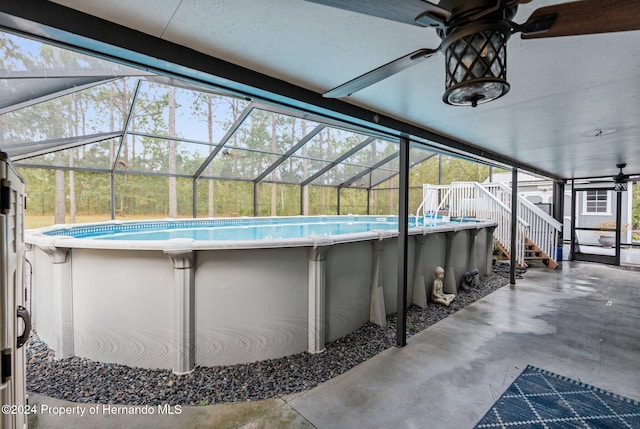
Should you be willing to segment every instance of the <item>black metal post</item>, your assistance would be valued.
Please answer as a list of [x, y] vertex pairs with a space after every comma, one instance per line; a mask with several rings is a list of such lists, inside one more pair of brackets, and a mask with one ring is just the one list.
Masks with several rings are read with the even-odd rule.
[[397, 296], [397, 323], [396, 346], [401, 347], [406, 346], [406, 311], [407, 303], [408, 239], [408, 201], [409, 157], [409, 140], [406, 138], [400, 138], [399, 193], [398, 246], [398, 273]]
[[616, 196], [616, 228], [615, 235], [616, 233], [615, 248], [615, 256], [614, 263], [617, 267], [621, 265], [621, 239], [622, 209], [622, 192], [618, 191], [615, 192]]
[[194, 178], [192, 182], [192, 217], [195, 219], [197, 216], [197, 179]]
[[115, 220], [115, 175], [113, 171], [111, 171], [110, 178], [110, 204], [111, 216], [111, 220]]
[[[561, 226], [557, 243], [560, 249], [562, 249], [564, 242], [564, 209], [565, 211], [564, 203], [565, 183], [561, 181], [553, 181], [553, 210], [552, 214], [554, 219], [560, 222]], [[558, 260], [558, 264], [562, 264], [562, 260]], [[563, 255], [556, 255], [558, 256], [562, 256], [564, 259]]]
[[575, 182], [573, 178], [571, 181], [571, 189], [572, 187], [571, 196], [572, 194], [571, 201], [572, 206], [571, 209], [571, 227], [570, 236], [571, 234], [570, 241], [570, 255], [569, 259], [572, 261], [575, 260], [576, 236], [576, 209], [577, 203], [576, 199], [577, 195], [575, 187]]
[[370, 215], [370, 206], [371, 190], [369, 187], [367, 190], [367, 197], [366, 214], [369, 215]]
[[565, 186], [564, 182], [558, 181], [553, 181], [553, 202], [552, 215], [554, 219], [563, 224], [564, 216], [564, 198]]
[[258, 196], [257, 198], [258, 190], [258, 182], [254, 181], [253, 186], [253, 209], [254, 217], [258, 217]]
[[340, 195], [341, 197], [341, 189], [339, 186], [337, 189], [337, 215], [340, 215], [341, 208], [340, 206], [341, 200]]
[[300, 187], [300, 215], [304, 215], [304, 191], [305, 187], [306, 186], [302, 185]]
[[[438, 154], [438, 185], [442, 185], [442, 154]], [[437, 205], [439, 205], [442, 199], [442, 189], [438, 188], [438, 200]]]
[[518, 185], [517, 178], [517, 167], [512, 167], [512, 176], [511, 213], [511, 231], [510, 266], [510, 284], [515, 285], [516, 283], [516, 261], [518, 225], [517, 220], [518, 193], [517, 189]]

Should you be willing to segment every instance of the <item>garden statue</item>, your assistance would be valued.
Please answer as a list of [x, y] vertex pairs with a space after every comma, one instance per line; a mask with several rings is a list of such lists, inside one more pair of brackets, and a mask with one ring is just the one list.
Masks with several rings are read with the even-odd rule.
[[432, 295], [432, 299], [434, 302], [449, 306], [451, 302], [455, 299], [455, 294], [447, 294], [443, 292], [443, 288], [444, 270], [442, 267], [436, 267], [435, 272], [435, 279], [433, 283]]
[[478, 269], [474, 269], [474, 270], [464, 273], [461, 279], [460, 283], [460, 287], [463, 291], [468, 292], [470, 288], [474, 286], [474, 282], [475, 278], [479, 273]]

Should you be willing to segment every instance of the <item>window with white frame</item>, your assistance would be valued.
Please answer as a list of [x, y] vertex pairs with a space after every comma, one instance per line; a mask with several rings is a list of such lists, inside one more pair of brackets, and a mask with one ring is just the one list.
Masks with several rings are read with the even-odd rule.
[[584, 207], [584, 214], [610, 214], [610, 208], [609, 190], [589, 190], [585, 192]]

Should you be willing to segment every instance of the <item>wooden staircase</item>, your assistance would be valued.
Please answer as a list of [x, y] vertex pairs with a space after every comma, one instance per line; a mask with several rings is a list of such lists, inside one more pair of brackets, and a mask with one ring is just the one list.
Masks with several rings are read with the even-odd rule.
[[516, 252], [515, 259], [518, 267], [527, 268], [527, 261], [539, 260], [550, 269], [555, 269], [558, 265], [556, 258], [558, 241], [562, 225], [522, 196], [517, 194], [516, 236], [511, 238], [511, 200], [513, 193], [509, 187], [502, 183], [480, 184], [476, 182], [453, 182], [450, 186], [423, 184], [423, 200], [416, 213], [416, 218], [422, 220], [424, 226], [434, 221], [437, 216], [464, 218], [492, 219], [498, 224], [494, 232], [494, 241], [505, 259], [510, 259], [511, 239], [516, 241]]
[[[525, 252], [524, 263], [518, 263], [516, 264], [518, 268], [527, 268], [528, 266], [527, 261], [541, 261], [548, 269], [555, 269], [559, 266], [555, 259], [548, 255], [539, 247], [527, 237], [525, 237]], [[500, 260], [510, 260], [510, 251], [503, 246], [499, 242], [495, 241], [501, 255]]]
[[558, 265], [557, 261], [552, 256], [548, 255], [539, 247], [528, 238], [525, 238], [525, 262], [528, 261], [538, 260], [542, 262], [547, 268], [552, 269], [557, 269]]

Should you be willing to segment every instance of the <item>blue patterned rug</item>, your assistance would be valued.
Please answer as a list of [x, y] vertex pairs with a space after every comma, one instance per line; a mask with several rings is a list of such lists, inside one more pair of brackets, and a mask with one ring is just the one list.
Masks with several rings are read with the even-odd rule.
[[524, 370], [474, 428], [477, 429], [486, 428], [525, 429], [587, 428], [636, 429], [640, 428], [640, 402], [614, 394], [593, 386], [528, 365]]

